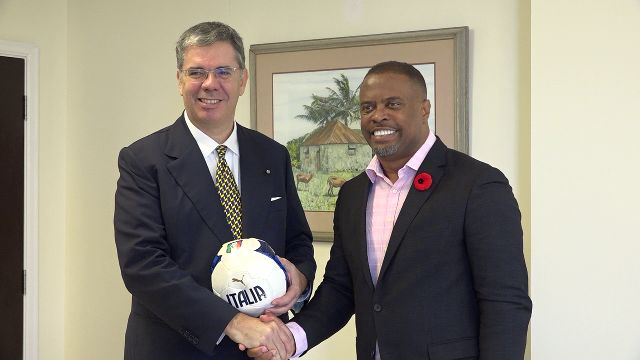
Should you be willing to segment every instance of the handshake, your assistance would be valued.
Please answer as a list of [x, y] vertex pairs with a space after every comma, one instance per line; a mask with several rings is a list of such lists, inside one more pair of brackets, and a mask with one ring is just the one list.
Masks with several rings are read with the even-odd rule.
[[277, 317], [275, 313], [270, 312], [262, 315], [258, 318], [251, 317], [242, 313], [237, 314], [230, 322], [225, 329], [225, 334], [237, 343], [241, 352], [246, 350], [249, 357], [261, 360], [280, 360], [289, 359], [295, 352], [295, 342], [292, 334], [288, 327]]

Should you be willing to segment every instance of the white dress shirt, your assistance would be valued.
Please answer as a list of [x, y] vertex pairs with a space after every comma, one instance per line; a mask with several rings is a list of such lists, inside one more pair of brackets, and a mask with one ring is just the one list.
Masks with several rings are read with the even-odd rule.
[[194, 137], [203, 155], [210, 173], [215, 184], [215, 176], [217, 167], [218, 157], [217, 153], [215, 150], [218, 145], [224, 145], [228, 148], [225, 154], [225, 158], [232, 172], [240, 193], [241, 193], [240, 178], [240, 157], [239, 146], [237, 136], [237, 127], [235, 121], [232, 132], [227, 140], [222, 144], [218, 143], [195, 126], [190, 120], [185, 110], [184, 115], [186, 123], [191, 133]]

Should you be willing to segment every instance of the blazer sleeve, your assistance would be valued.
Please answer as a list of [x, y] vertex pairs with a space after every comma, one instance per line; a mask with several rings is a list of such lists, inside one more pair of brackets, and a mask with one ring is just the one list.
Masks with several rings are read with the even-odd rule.
[[219, 336], [223, 333], [225, 327], [237, 311], [222, 300], [213, 295], [207, 288], [196, 282], [189, 272], [180, 268], [172, 258], [163, 218], [168, 215], [162, 212], [160, 187], [157, 169], [147, 161], [142, 161], [131, 148], [124, 148], [119, 155], [118, 164], [120, 173], [115, 198], [115, 212], [114, 216], [115, 240], [124, 284], [134, 297], [134, 306], [137, 301], [154, 314], [136, 314], [140, 316], [157, 316], [205, 353], [212, 354]]
[[465, 239], [476, 293], [479, 313], [479, 341], [480, 359], [498, 360], [503, 359], [523, 359], [525, 349], [527, 329], [530, 317], [532, 306], [528, 293], [528, 275], [523, 255], [521, 217], [519, 209], [507, 179], [499, 170], [487, 166], [477, 178], [469, 195], [464, 224]]

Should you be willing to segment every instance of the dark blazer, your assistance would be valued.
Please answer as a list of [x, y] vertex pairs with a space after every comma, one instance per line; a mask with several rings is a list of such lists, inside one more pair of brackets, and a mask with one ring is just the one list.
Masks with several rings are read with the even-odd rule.
[[[220, 246], [232, 238], [212, 177], [200, 150], [181, 116], [174, 124], [144, 138], [121, 150], [118, 162], [120, 172], [115, 199], [115, 239], [124, 283], [132, 295], [132, 305], [125, 338], [125, 359], [147, 360], [178, 359], [247, 359], [227, 337], [216, 347], [216, 342], [237, 310], [211, 292], [210, 265]], [[259, 133], [237, 125], [240, 160], [243, 237], [255, 237], [267, 241], [277, 254], [290, 260], [312, 282], [316, 270], [310, 230], [296, 192], [288, 153], [285, 147]]]
[[358, 359], [372, 359], [377, 340], [382, 360], [429, 359], [433, 360], [456, 359], [507, 360], [523, 359], [528, 325], [532, 306], [527, 290], [527, 272], [523, 256], [522, 234], [519, 209], [507, 180], [501, 172], [462, 153], [449, 149], [438, 139], [417, 172], [426, 172], [432, 176], [433, 184], [424, 192], [411, 188], [393, 229], [377, 284], [372, 284], [367, 257], [365, 214], [371, 182], [364, 173], [347, 182], [340, 191], [336, 206], [334, 221], [335, 238], [323, 281], [308, 305], [292, 319], [305, 329], [310, 347], [315, 346], [341, 328], [355, 312], [357, 333], [356, 346]]

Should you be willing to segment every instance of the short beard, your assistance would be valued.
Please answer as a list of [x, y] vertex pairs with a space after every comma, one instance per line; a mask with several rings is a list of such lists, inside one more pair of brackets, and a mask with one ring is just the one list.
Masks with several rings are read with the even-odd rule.
[[373, 153], [379, 157], [387, 157], [393, 155], [397, 152], [399, 148], [399, 144], [390, 144], [392, 145], [376, 147], [372, 147]]

